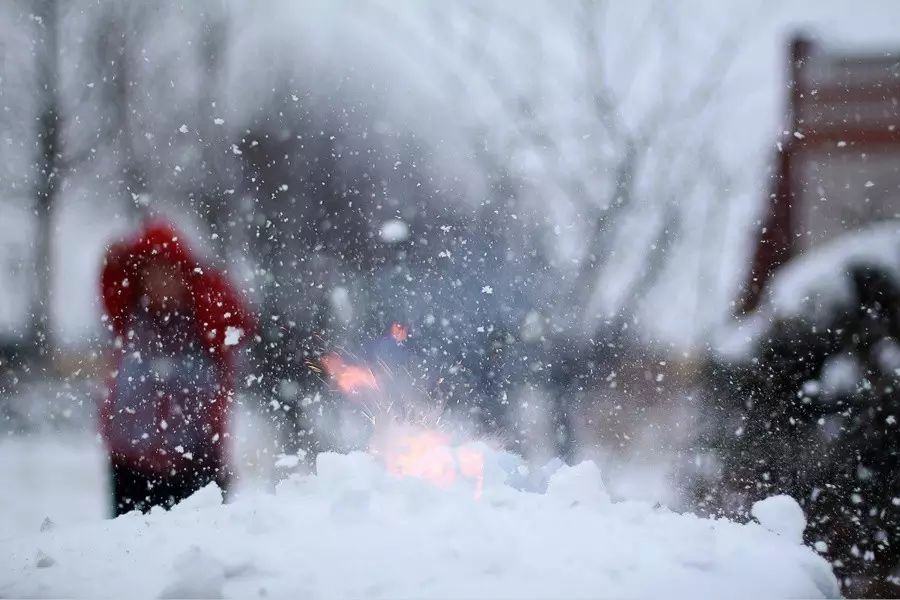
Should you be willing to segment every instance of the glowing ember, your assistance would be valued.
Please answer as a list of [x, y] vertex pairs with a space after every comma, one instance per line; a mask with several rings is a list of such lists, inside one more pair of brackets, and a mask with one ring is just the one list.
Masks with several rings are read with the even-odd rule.
[[359, 392], [362, 389], [379, 389], [377, 380], [371, 369], [367, 367], [362, 367], [346, 364], [339, 355], [333, 353], [326, 356], [322, 359], [322, 364], [326, 371], [335, 381], [338, 387], [342, 392], [350, 394]]
[[450, 437], [443, 432], [432, 430], [423, 430], [402, 434], [388, 432], [386, 436], [377, 434], [370, 451], [381, 458], [388, 472], [398, 477], [410, 477], [427, 480], [440, 489], [449, 489], [460, 478], [470, 481], [474, 484], [476, 498], [481, 496], [483, 482], [484, 454], [479, 450], [470, 446], [455, 447], [450, 446]]
[[[354, 396], [365, 390], [373, 390], [377, 393], [355, 398], [367, 409], [367, 414], [375, 428], [369, 450], [382, 461], [389, 473], [399, 478], [411, 477], [425, 480], [442, 489], [450, 489], [460, 478], [472, 484], [476, 498], [480, 497], [483, 488], [484, 454], [475, 446], [453, 446], [449, 434], [420, 425], [398, 424], [396, 412], [390, 410], [396, 403], [379, 397], [385, 394], [373, 370], [367, 366], [359, 366], [346, 363], [340, 355], [333, 353], [323, 357], [321, 365], [343, 393]], [[407, 328], [395, 322], [391, 327], [392, 336], [399, 342], [406, 340]], [[405, 420], [410, 418], [407, 411]]]
[[447, 488], [452, 485], [456, 477], [456, 467], [452, 451], [449, 446], [449, 438], [440, 432], [424, 431], [419, 433], [401, 437], [392, 441], [386, 448], [374, 449], [380, 452], [388, 472], [400, 477], [413, 477], [427, 479], [439, 487]]
[[394, 322], [391, 326], [391, 334], [394, 340], [399, 343], [405, 342], [408, 338], [408, 328], [400, 323]]

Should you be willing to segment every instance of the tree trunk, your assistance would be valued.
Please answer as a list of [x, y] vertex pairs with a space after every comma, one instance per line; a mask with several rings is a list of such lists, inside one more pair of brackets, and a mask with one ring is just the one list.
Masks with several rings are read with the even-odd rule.
[[49, 359], [53, 346], [51, 321], [52, 287], [52, 261], [53, 249], [52, 240], [57, 190], [59, 133], [60, 129], [58, 90], [57, 0], [40, 0], [37, 4], [38, 47], [42, 49], [37, 57], [38, 63], [40, 104], [41, 110], [38, 121], [38, 171], [36, 175], [34, 191], [35, 211], [37, 218], [37, 229], [34, 242], [36, 279], [31, 315], [31, 335], [38, 354], [43, 361]]

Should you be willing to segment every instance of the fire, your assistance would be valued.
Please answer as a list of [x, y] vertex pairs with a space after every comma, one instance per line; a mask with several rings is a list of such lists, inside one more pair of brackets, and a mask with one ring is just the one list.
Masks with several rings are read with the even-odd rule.
[[402, 324], [397, 322], [393, 322], [391, 326], [391, 335], [396, 342], [399, 343], [405, 342], [408, 338], [408, 328]]
[[433, 431], [423, 431], [419, 433], [399, 437], [398, 439], [389, 441], [385, 448], [374, 448], [375, 454], [380, 454], [389, 473], [399, 477], [414, 477], [428, 480], [441, 488], [449, 488], [454, 483], [456, 476], [456, 467], [454, 457], [449, 445], [449, 438], [444, 433]]
[[439, 431], [427, 429], [403, 433], [388, 431], [376, 436], [376, 440], [369, 450], [381, 459], [389, 473], [399, 478], [410, 477], [426, 480], [440, 489], [450, 489], [460, 478], [473, 483], [475, 498], [481, 497], [483, 485], [484, 455], [479, 449], [469, 446], [452, 447], [449, 435]]
[[322, 364], [326, 371], [335, 381], [339, 389], [345, 393], [356, 393], [363, 389], [379, 389], [378, 383], [375, 375], [369, 367], [359, 367], [345, 363], [339, 355], [333, 353], [326, 356], [322, 359]]
[[[450, 489], [461, 479], [471, 483], [476, 499], [482, 495], [484, 475], [484, 453], [474, 445], [453, 446], [451, 438], [447, 433], [421, 425], [397, 424], [397, 411], [390, 411], [395, 404], [379, 397], [386, 393], [380, 386], [377, 377], [370, 367], [347, 364], [340, 355], [333, 353], [321, 359], [321, 365], [343, 393], [355, 395], [367, 390], [375, 390], [375, 394], [354, 398], [363, 404], [375, 428], [369, 451], [380, 459], [389, 473], [400, 478], [408, 477], [426, 480], [440, 489]], [[392, 326], [392, 334], [399, 343], [407, 338], [407, 328], [395, 322]]]

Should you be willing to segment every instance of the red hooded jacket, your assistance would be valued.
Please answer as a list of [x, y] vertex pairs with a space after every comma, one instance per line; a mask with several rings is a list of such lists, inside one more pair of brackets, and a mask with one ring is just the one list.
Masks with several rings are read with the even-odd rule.
[[137, 283], [143, 268], [150, 260], [175, 266], [188, 289], [188, 305], [186, 309], [194, 335], [215, 366], [216, 380], [215, 396], [205, 406], [202, 418], [214, 434], [216, 455], [211, 459], [218, 466], [228, 465], [226, 445], [230, 401], [233, 393], [233, 354], [236, 348], [234, 328], [242, 341], [247, 338], [254, 326], [253, 320], [240, 297], [222, 273], [201, 265], [174, 227], [162, 220], [147, 224], [135, 237], [112, 244], [107, 252], [101, 274], [101, 295], [108, 322], [117, 339], [115, 354], [116, 367], [108, 381], [109, 391], [100, 408], [100, 429], [114, 461], [140, 469], [158, 472], [168, 470], [172, 465], [172, 456], [163, 461], [145, 450], [139, 451], [118, 441], [112, 430], [116, 425], [117, 374], [127, 354], [125, 341], [129, 337], [131, 326], [140, 310], [140, 287]]

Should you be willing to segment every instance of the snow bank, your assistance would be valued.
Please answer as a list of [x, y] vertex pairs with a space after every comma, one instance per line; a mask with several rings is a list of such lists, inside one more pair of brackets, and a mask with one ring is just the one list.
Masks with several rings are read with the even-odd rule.
[[278, 485], [275, 494], [255, 492], [223, 505], [217, 488], [205, 488], [171, 511], [155, 510], [149, 515], [134, 513], [99, 523], [58, 526], [0, 542], [0, 596], [183, 597], [416, 597], [469, 598], [689, 596], [694, 597], [837, 597], [839, 588], [827, 562], [797, 541], [797, 505], [786, 497], [763, 505], [759, 516], [782, 536], [758, 525], [680, 515], [642, 502], [611, 502], [592, 463], [562, 468], [550, 477], [546, 493], [525, 492], [503, 484], [499, 457], [489, 456], [484, 493], [477, 499], [465, 484], [444, 491], [418, 479], [397, 479], [387, 474], [369, 454], [325, 454], [318, 457], [317, 476], [294, 476]]
[[844, 307], [856, 301], [848, 273], [855, 267], [873, 267], [889, 275], [894, 281], [900, 281], [900, 222], [890, 221], [867, 227], [861, 231], [845, 234], [787, 263], [771, 283], [771, 305], [777, 316], [786, 317], [802, 315], [815, 320], [830, 316], [835, 307]]
[[892, 220], [867, 227], [862, 230], [844, 234], [791, 260], [778, 271], [767, 285], [764, 302], [755, 312], [732, 327], [722, 331], [717, 342], [717, 351], [726, 356], [736, 358], [749, 355], [775, 321], [802, 317], [813, 323], [826, 323], [836, 311], [853, 305], [856, 299], [850, 276], [852, 269], [862, 267], [873, 267], [900, 284], [900, 222]]
[[794, 499], [786, 495], [776, 495], [754, 503], [751, 513], [764, 528], [794, 541], [799, 544], [803, 542], [803, 533], [807, 526], [807, 522], [801, 507]]

